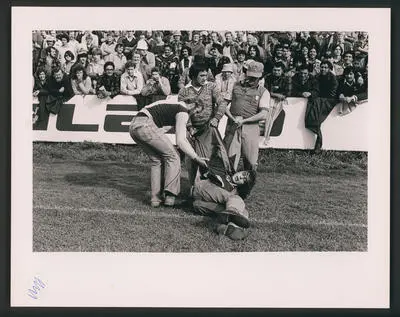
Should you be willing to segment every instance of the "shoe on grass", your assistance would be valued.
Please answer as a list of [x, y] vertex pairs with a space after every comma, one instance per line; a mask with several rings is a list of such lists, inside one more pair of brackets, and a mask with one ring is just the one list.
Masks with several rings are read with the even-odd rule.
[[164, 205], [168, 207], [173, 207], [175, 204], [175, 196], [169, 196], [171, 195], [167, 196], [166, 196], [164, 201]]
[[221, 234], [226, 236], [231, 239], [236, 241], [245, 239], [248, 235], [248, 231], [245, 229], [231, 222], [227, 223], [229, 224], [220, 224], [217, 228], [217, 233], [221, 235]]
[[151, 201], [151, 207], [156, 208], [160, 207], [161, 203], [160, 201]]

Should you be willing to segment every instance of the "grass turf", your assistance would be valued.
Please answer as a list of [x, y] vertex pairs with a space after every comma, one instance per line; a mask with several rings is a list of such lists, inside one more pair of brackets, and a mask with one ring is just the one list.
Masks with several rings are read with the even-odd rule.
[[[92, 251], [115, 252], [182, 252], [285, 251], [367, 251], [367, 153], [325, 152], [321, 155], [311, 156], [305, 151], [295, 151], [265, 150], [261, 151], [257, 183], [246, 203], [252, 220], [249, 237], [243, 241], [236, 242], [213, 233], [213, 219], [194, 214], [189, 206], [153, 209], [148, 205], [150, 184], [148, 159], [138, 147], [89, 143], [35, 143], [33, 154], [34, 167], [33, 188], [33, 251]], [[189, 187], [184, 171], [182, 185], [184, 193]]]

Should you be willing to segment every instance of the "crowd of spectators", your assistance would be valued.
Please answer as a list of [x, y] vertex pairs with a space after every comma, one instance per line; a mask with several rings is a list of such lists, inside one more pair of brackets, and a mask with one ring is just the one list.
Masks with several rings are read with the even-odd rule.
[[206, 63], [208, 67], [208, 81], [214, 82], [226, 100], [230, 101], [233, 85], [243, 78], [248, 62], [252, 60], [263, 63], [264, 69], [263, 80], [259, 83], [265, 86], [274, 98], [283, 99], [290, 96], [307, 98], [311, 96], [328, 97], [337, 101], [349, 102], [367, 98], [368, 78], [368, 32], [285, 32], [197, 31], [58, 31], [32, 31], [33, 64], [33, 95], [40, 100], [39, 119], [43, 119], [49, 112], [56, 113], [64, 102], [74, 95], [95, 95], [99, 98], [113, 97], [120, 94], [134, 96], [140, 108], [154, 101], [167, 98], [169, 94], [175, 94], [190, 82], [189, 69], [193, 63]]

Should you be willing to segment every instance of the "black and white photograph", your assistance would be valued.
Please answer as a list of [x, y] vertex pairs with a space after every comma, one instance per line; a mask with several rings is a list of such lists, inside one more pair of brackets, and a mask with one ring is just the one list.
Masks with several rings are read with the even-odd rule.
[[[89, 292], [97, 282], [96, 276], [111, 266], [113, 272], [104, 279], [113, 285], [124, 278], [123, 286], [112, 286], [119, 295], [132, 280], [145, 282], [145, 274], [138, 276], [140, 270], [149, 270], [146, 295], [130, 302], [128, 293], [112, 302], [94, 296], [87, 299], [71, 294], [71, 303], [77, 306], [164, 306], [168, 298], [159, 298], [169, 281], [156, 291], [150, 287], [161, 273], [155, 269], [164, 263], [171, 276], [161, 278], [183, 286], [196, 269], [203, 268], [206, 277], [215, 266], [228, 267], [226, 273], [252, 270], [250, 282], [268, 281], [284, 287], [279, 276], [293, 277], [290, 296], [306, 282], [304, 273], [308, 270], [311, 284], [322, 283], [321, 276], [330, 280], [332, 293], [341, 286], [329, 272], [343, 270], [342, 280], [349, 276], [347, 288], [352, 297], [332, 296], [319, 300], [315, 289], [307, 289], [303, 299], [284, 299], [271, 289], [275, 299], [252, 295], [259, 285], [237, 302], [229, 296], [218, 302], [209, 294], [202, 299], [182, 299], [170, 294], [167, 306], [278, 307], [325, 305], [331, 307], [384, 307], [388, 300], [388, 263], [389, 212], [388, 185], [390, 91], [384, 84], [390, 82], [388, 60], [390, 19], [381, 25], [370, 26], [365, 20], [372, 17], [390, 18], [390, 10], [360, 10], [361, 20], [345, 20], [355, 12], [351, 9], [322, 9], [316, 16], [311, 9], [296, 14], [290, 9], [249, 9], [237, 11], [232, 8], [89, 8], [54, 11], [50, 8], [20, 8], [13, 9], [14, 22], [21, 21], [29, 10], [36, 10], [35, 20], [20, 25], [13, 23], [13, 54], [22, 54], [17, 64], [13, 55], [13, 192], [20, 191], [18, 197], [13, 195], [13, 232], [15, 289], [25, 289], [25, 294], [12, 293], [16, 305], [64, 305], [65, 295], [70, 293], [57, 282], [54, 288], [63, 299], [50, 294], [51, 282], [71, 278], [77, 270], [93, 283], [83, 283], [81, 293]], [[372, 286], [376, 282], [381, 291], [374, 301], [366, 301], [368, 288], [355, 295], [352, 290], [361, 288], [360, 281]], [[23, 254], [35, 260], [29, 273], [23, 273]], [[330, 18], [330, 10], [342, 13], [345, 24]], [[380, 280], [365, 277], [372, 267], [379, 271]], [[22, 170], [14, 168], [19, 160], [25, 160]], [[168, 16], [181, 17], [172, 23]], [[226, 281], [227, 289], [237, 282]], [[240, 276], [238, 284], [249, 282]], [[112, 20], [92, 17], [112, 16]], [[138, 19], [123, 19], [131, 14]], [[172, 277], [183, 272], [176, 282]], [[56, 261], [63, 263], [58, 272]]]

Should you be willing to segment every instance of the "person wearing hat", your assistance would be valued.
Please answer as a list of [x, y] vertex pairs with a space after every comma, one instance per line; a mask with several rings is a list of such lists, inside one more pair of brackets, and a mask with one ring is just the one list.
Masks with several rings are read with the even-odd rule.
[[156, 64], [155, 55], [151, 52], [148, 51], [148, 45], [146, 41], [141, 39], [142, 40], [139, 40], [137, 44], [136, 51], [141, 55], [141, 59], [143, 63], [147, 64], [150, 68], [150, 69], [156, 66]]
[[192, 55], [194, 56], [198, 55], [205, 56], [205, 46], [201, 43], [200, 38], [200, 33], [196, 32], [195, 31], [192, 35], [192, 41], [191, 41], [186, 44], [192, 51]]
[[248, 65], [244, 80], [237, 82], [233, 88], [231, 105], [230, 109], [225, 110], [228, 117], [224, 140], [229, 156], [236, 155], [236, 159], [233, 166], [237, 170], [240, 157], [243, 157], [244, 170], [256, 170], [259, 150], [259, 139], [260, 133], [259, 122], [266, 119], [268, 109], [270, 102], [270, 92], [263, 86], [258, 84], [263, 75], [264, 66], [261, 62], [251, 61]]
[[172, 35], [172, 39], [170, 43], [172, 48], [175, 55], [179, 57], [181, 55], [181, 51], [184, 45], [183, 41], [181, 39], [181, 35], [182, 37], [181, 31], [177, 30], [178, 31], [174, 31]]
[[236, 81], [235, 77], [233, 75], [233, 64], [229, 63], [223, 65], [222, 71], [221, 73], [216, 75], [215, 80], [216, 85], [217, 89], [221, 94], [226, 101], [230, 102], [232, 98], [232, 91]]

